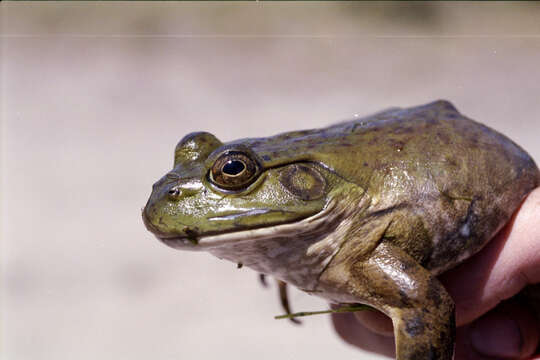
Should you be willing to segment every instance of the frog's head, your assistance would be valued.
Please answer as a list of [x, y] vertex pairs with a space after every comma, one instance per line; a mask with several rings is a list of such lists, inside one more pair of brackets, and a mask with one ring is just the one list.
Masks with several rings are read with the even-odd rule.
[[328, 203], [329, 199], [328, 195], [338, 178], [331, 171], [316, 163], [304, 160], [263, 161], [269, 157], [257, 153], [250, 147], [250, 141], [224, 144], [210, 133], [199, 132], [186, 135], [175, 148], [174, 168], [153, 185], [153, 191], [143, 211], [143, 219], [147, 228], [166, 244], [173, 247], [196, 250], [218, 245], [204, 239], [235, 237], [240, 233], [245, 234], [261, 229], [273, 230], [276, 226], [286, 224], [291, 225], [322, 211]]

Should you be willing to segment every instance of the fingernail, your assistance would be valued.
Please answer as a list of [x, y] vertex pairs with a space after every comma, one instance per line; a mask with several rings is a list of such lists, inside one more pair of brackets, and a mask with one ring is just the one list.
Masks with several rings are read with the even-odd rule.
[[496, 313], [494, 314], [488, 314], [477, 320], [471, 327], [470, 334], [472, 347], [480, 354], [493, 357], [506, 357], [511, 358], [520, 356], [522, 343], [521, 333], [517, 322], [503, 314]]

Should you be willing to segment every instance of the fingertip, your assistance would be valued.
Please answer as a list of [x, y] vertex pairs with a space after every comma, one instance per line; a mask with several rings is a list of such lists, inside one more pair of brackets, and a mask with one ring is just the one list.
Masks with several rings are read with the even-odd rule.
[[353, 313], [341, 313], [339, 314], [332, 314], [331, 318], [335, 329], [339, 336], [346, 342], [354, 346], [364, 350], [377, 353], [391, 357], [395, 355], [395, 347], [394, 338], [377, 334], [368, 329], [359, 322]]
[[379, 311], [370, 310], [366, 311], [362, 311], [356, 312], [354, 314], [358, 321], [368, 329], [377, 334], [384, 336], [389, 337], [393, 336], [393, 327], [392, 320], [387, 316]]
[[533, 355], [538, 346], [540, 337], [540, 331], [537, 319], [532, 311], [524, 304], [513, 302], [509, 302], [501, 305], [484, 315], [469, 326], [469, 332], [470, 344], [473, 350], [478, 354], [482, 356], [501, 358], [528, 358]]
[[346, 342], [354, 345], [352, 337], [354, 333], [353, 324], [350, 323], [351, 321], [349, 314], [332, 314], [331, 319], [335, 330], [340, 337]]

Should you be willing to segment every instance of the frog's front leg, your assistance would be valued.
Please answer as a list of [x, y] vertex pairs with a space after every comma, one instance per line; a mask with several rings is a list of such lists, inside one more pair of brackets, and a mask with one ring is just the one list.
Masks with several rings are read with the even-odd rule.
[[394, 327], [394, 334], [396, 342], [396, 360], [412, 360], [427, 359], [452, 360], [455, 332], [454, 302], [439, 281], [402, 250], [388, 243], [381, 242], [368, 257], [343, 256], [343, 258], [335, 259], [321, 277], [320, 286], [342, 293], [334, 295], [348, 302], [356, 302], [369, 304], [391, 317]]

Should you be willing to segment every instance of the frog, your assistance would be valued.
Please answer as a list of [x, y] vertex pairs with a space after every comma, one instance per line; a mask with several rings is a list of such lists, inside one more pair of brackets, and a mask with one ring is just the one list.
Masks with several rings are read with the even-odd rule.
[[393, 108], [365, 117], [339, 123], [324, 128], [287, 132], [268, 137], [240, 139], [224, 143], [209, 132], [189, 133], [175, 147], [173, 168], [154, 184], [150, 197], [142, 212], [143, 223], [161, 242], [176, 249], [206, 252], [278, 279], [282, 284], [290, 284], [307, 293], [321, 297], [333, 304], [348, 305], [365, 304], [391, 317], [394, 329], [396, 359], [452, 359], [455, 339], [455, 303], [437, 277], [479, 252], [509, 220], [527, 194], [540, 185], [540, 172], [533, 159], [519, 146], [502, 134], [461, 114], [448, 100], [439, 100], [426, 104], [405, 108]]

